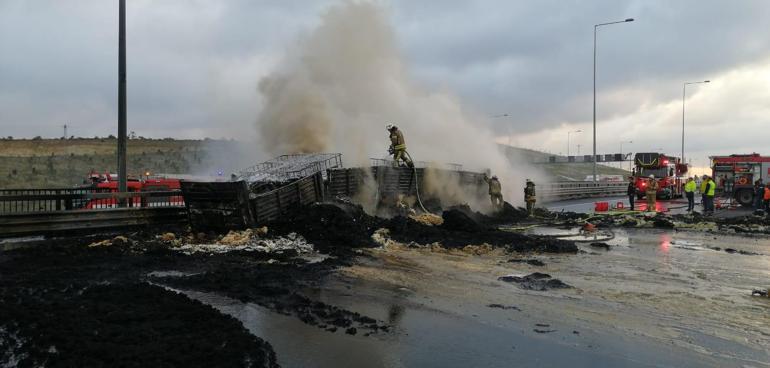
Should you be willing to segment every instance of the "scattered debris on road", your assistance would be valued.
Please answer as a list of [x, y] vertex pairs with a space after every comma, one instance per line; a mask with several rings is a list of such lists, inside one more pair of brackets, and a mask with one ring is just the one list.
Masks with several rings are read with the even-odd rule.
[[520, 288], [528, 290], [545, 291], [552, 289], [562, 289], [571, 288], [573, 287], [558, 279], [554, 279], [548, 274], [537, 272], [524, 276], [508, 275], [499, 277], [498, 280], [511, 283], [516, 283]]

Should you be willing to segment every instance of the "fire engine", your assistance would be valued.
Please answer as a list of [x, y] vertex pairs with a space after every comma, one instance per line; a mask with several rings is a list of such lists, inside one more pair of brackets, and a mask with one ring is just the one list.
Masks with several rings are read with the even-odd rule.
[[640, 199], [644, 198], [650, 174], [654, 176], [659, 185], [657, 198], [668, 199], [683, 196], [683, 176], [687, 171], [687, 165], [681, 163], [679, 157], [673, 157], [658, 153], [635, 153], [635, 167], [633, 174], [635, 182], [637, 197]]
[[[144, 176], [139, 178], [127, 177], [127, 188], [129, 192], [171, 191], [181, 191], [180, 179], [160, 176], [151, 176], [149, 172]], [[103, 193], [118, 192], [118, 175], [109, 173], [101, 174], [91, 172], [88, 178], [90, 185], [79, 187], [82, 189], [89, 189], [96, 193]], [[184, 202], [180, 192], [180, 195], [176, 195], [157, 197], [148, 197], [143, 201], [141, 197], [136, 197], [130, 199], [134, 206], [138, 206], [142, 205], [150, 207], [161, 205], [176, 205], [183, 206]], [[111, 198], [107, 199], [95, 199], [85, 200], [75, 206], [84, 209], [107, 208], [113, 208], [118, 206], [117, 200]]]
[[753, 185], [755, 181], [760, 179], [766, 184], [770, 178], [770, 157], [761, 155], [757, 153], [750, 154], [734, 154], [727, 156], [710, 156], [711, 162], [712, 176], [717, 184], [722, 187], [722, 182], [729, 183], [727, 186], [731, 187], [733, 195], [736, 201], [745, 206], [751, 206], [754, 202], [754, 192]]

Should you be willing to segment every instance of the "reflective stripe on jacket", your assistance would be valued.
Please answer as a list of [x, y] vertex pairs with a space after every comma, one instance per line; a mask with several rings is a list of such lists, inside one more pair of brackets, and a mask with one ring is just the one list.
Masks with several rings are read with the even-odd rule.
[[689, 193], [690, 192], [694, 192], [696, 189], [696, 183], [693, 181], [687, 181], [684, 187], [684, 191]]

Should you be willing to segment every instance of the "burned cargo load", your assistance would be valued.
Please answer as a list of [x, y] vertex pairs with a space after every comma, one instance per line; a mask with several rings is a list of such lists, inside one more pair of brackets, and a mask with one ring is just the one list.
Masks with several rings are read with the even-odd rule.
[[467, 198], [483, 198], [485, 193], [483, 174], [459, 170], [460, 165], [450, 165], [449, 169], [437, 168], [420, 162], [417, 168], [398, 167], [385, 160], [373, 160], [372, 167], [342, 168], [342, 155], [333, 153], [283, 155], [243, 170], [233, 177], [234, 182], [215, 182], [203, 183], [183, 182], [182, 186], [190, 222], [194, 229], [202, 231], [240, 229], [274, 221], [296, 208], [325, 200], [346, 198], [358, 203], [366, 202], [375, 211], [379, 208], [410, 208], [417, 202], [434, 210], [440, 210], [442, 205], [449, 205], [462, 202]]

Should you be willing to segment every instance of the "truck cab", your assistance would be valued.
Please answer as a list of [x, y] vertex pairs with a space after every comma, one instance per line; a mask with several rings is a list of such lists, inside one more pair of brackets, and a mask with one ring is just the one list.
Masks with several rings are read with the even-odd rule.
[[669, 199], [683, 196], [683, 176], [687, 171], [687, 166], [680, 163], [680, 159], [676, 157], [671, 157], [664, 154], [656, 153], [636, 153], [634, 161], [635, 167], [633, 173], [636, 188], [637, 198], [641, 199], [645, 197], [649, 176], [653, 175], [658, 184], [658, 189], [657, 194], [658, 198]]

